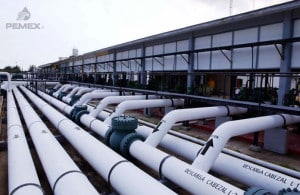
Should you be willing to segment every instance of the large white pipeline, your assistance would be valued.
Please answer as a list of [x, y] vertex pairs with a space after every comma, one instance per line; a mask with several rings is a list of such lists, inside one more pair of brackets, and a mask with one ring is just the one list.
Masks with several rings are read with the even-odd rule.
[[69, 86], [72, 86], [69, 84], [65, 84], [61, 86], [60, 86], [58, 90], [53, 93], [54, 98], [55, 97], [58, 97], [59, 93]]
[[[94, 88], [83, 88], [79, 90], [75, 95], [81, 95], [85, 93], [90, 92], [96, 89]], [[102, 89], [101, 91], [103, 91]]]
[[107, 106], [111, 104], [115, 104], [120, 103], [126, 100], [138, 100], [149, 99], [153, 99], [157, 97], [158, 96], [152, 95], [147, 96], [145, 95], [131, 95], [127, 96], [111, 96], [103, 98], [98, 104], [95, 109], [90, 112], [90, 115], [94, 117], [97, 117]]
[[[178, 185], [182, 187], [191, 193], [196, 194], [225, 194], [223, 193], [232, 194], [243, 194], [244, 191], [213, 176], [199, 170], [195, 169], [188, 164], [174, 157], [170, 158], [171, 156], [162, 152], [155, 148], [147, 145], [140, 141], [137, 141], [136, 145], [131, 144], [135, 146], [133, 150], [130, 146], [130, 151], [131, 155], [162, 175], [166, 177]], [[98, 132], [103, 131], [103, 126], [107, 131], [109, 128], [109, 126], [102, 122], [94, 118], [94, 120], [85, 120], [85, 117], [92, 118], [88, 114], [81, 116], [81, 122], [86, 125], [92, 125], [91, 129]], [[140, 108], [143, 104], [136, 104], [139, 105], [135, 108]], [[176, 101], [178, 100], [174, 100], [174, 104], [177, 105]], [[103, 124], [100, 126], [96, 124], [102, 123]], [[105, 133], [100, 133], [104, 137]], [[165, 101], [163, 105], [167, 102], [169, 101]], [[150, 102], [149, 99], [146, 103]], [[144, 155], [146, 154], [152, 154], [150, 155]], [[175, 167], [176, 171], [173, 171]], [[140, 102], [145, 102], [143, 101], [137, 101]]]
[[8, 90], [7, 95], [7, 136], [8, 158], [8, 190], [9, 194], [25, 194], [40, 195], [44, 194], [38, 178], [38, 177], [28, 145], [26, 139], [22, 125], [19, 116], [12, 92]]
[[7, 91], [11, 91], [11, 86], [12, 88], [11, 83], [11, 74], [7, 72], [0, 72], [0, 75], [4, 75], [7, 76], [8, 81], [7, 84], [6, 89]]
[[[121, 194], [173, 194], [175, 193], [142, 171], [130, 162], [125, 159], [100, 142], [84, 130], [60, 113], [46, 103], [24, 87], [20, 87], [32, 101], [63, 135], [92, 166], [109, 184], [113, 186], [115, 190]], [[130, 179], [123, 179], [130, 177]]]
[[[74, 95], [81, 95], [85, 93], [94, 91], [96, 89], [94, 88], [83, 88], [83, 87], [77, 91]], [[69, 97], [64, 100], [63, 101], [67, 103], [70, 103], [72, 99], [71, 96]]]
[[63, 101], [66, 102], [67, 102], [67, 99], [71, 99], [72, 96], [75, 95], [76, 92], [83, 88], [84, 87], [77, 86], [79, 87], [74, 87], [67, 95], [62, 98]]
[[234, 195], [244, 194], [244, 191], [209, 174], [193, 167], [190, 165], [180, 160], [175, 157], [165, 153], [141, 141], [137, 140], [130, 145], [129, 151], [131, 155], [159, 173], [161, 177], [165, 177], [179, 186], [187, 190], [192, 194], [206, 195], [209, 194], [219, 195], [230, 194]]
[[247, 110], [246, 108], [235, 107], [229, 106], [218, 106], [214, 107], [195, 108], [187, 109], [180, 109], [174, 110], [165, 115], [162, 119], [158, 124], [151, 135], [145, 140], [146, 143], [156, 147], [176, 122], [183, 121], [191, 120], [202, 119], [221, 116], [227, 116], [231, 115], [244, 113], [248, 111]]
[[87, 103], [91, 100], [94, 99], [98, 99], [103, 98], [109, 96], [115, 96], [119, 95], [119, 92], [115, 92], [99, 91], [92, 91], [94, 92], [87, 93], [82, 96], [73, 106], [86, 104]]
[[237, 136], [273, 128], [300, 122], [300, 116], [283, 114], [278, 114], [280, 115], [275, 115], [246, 119], [226, 122], [222, 124], [217, 128], [215, 130], [199, 153], [199, 154], [193, 163], [193, 166], [197, 167], [202, 170], [207, 171], [209, 170], [229, 139], [235, 136]]
[[[300, 191], [300, 183], [299, 179], [295, 178], [263, 166], [234, 157], [225, 153], [220, 153], [217, 158], [212, 167], [211, 170], [215, 172], [228, 177], [246, 185], [251, 186], [259, 186], [270, 191], [275, 194], [280, 190], [288, 188], [296, 188]], [[178, 155], [190, 161], [194, 161], [199, 151], [203, 147], [194, 143], [169, 134], [167, 134], [160, 143], [159, 146], [173, 152]], [[153, 129], [145, 126], [138, 126], [137, 132], [145, 138], [152, 133]], [[273, 164], [265, 162], [263, 163], [267, 166], [272, 167]]]
[[[273, 170], [238, 158], [234, 158], [233, 156], [222, 153], [220, 153], [212, 168], [212, 170], [216, 172], [229, 177], [246, 185], [251, 186], [260, 186], [267, 189], [273, 193], [276, 193], [280, 190], [286, 188], [298, 188], [300, 191], [300, 183], [298, 179], [294, 178]], [[188, 160], [193, 161], [196, 157], [198, 153], [202, 146], [179, 138], [169, 134], [166, 134], [160, 144], [160, 146], [169, 150], [187, 159]], [[109, 125], [103, 122], [96, 119], [88, 114], [83, 114], [80, 119], [80, 122], [104, 138], [106, 132], [110, 127]], [[42, 92], [39, 92], [39, 96], [40, 95], [48, 101], [59, 109], [63, 111], [65, 106], [69, 106], [60, 101]], [[139, 126], [136, 131], [141, 135], [146, 138], [153, 132], [153, 129], [145, 126]], [[283, 181], [276, 181], [274, 175], [277, 178], [283, 178]], [[272, 164], [270, 163], [264, 163], [267, 164]], [[264, 174], [260, 174], [263, 172]]]
[[66, 87], [60, 92], [69, 92], [67, 91], [71, 90], [77, 86], [74, 85], [70, 85]]
[[16, 87], [13, 91], [15, 95], [27, 126], [31, 137], [40, 160], [42, 164], [48, 179], [49, 183], [54, 194], [62, 194], [60, 195], [69, 194], [98, 194], [97, 190], [93, 186], [86, 177], [81, 171], [63, 148], [55, 138], [51, 132], [36, 113], [24, 97]]
[[177, 106], [181, 106], [184, 104], [184, 100], [182, 99], [156, 99], [154, 100], [127, 100], [122, 102], [116, 107], [114, 112], [107, 118], [106, 118], [104, 122], [108, 124], [110, 124], [113, 117], [119, 116], [123, 114], [126, 110], [131, 110], [143, 108], [163, 107], [168, 107], [173, 106], [171, 107]]

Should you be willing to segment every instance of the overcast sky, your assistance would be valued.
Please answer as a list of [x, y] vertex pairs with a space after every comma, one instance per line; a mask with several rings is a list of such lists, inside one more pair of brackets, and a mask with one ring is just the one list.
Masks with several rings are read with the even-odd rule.
[[[39, 65], [57, 61], [59, 57], [66, 57], [71, 55], [73, 48], [77, 48], [80, 54], [126, 42], [156, 34], [212, 20], [230, 15], [230, 0], [53, 0], [49, 1], [29, 0], [0, 0], [0, 69], [8, 65], [13, 66], [18, 65], [26, 71], [30, 64]], [[289, 0], [232, 0], [233, 2], [231, 11], [233, 15], [243, 12], [285, 2]], [[30, 14], [28, 20], [21, 19], [17, 20], [19, 13], [26, 7]], [[26, 26], [29, 22], [31, 28], [39, 28], [41, 29], [12, 29], [12, 27], [17, 28], [19, 24]]]

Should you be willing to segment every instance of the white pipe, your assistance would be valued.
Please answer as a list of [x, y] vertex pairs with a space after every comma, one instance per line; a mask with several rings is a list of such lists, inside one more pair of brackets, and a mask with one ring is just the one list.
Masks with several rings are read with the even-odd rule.
[[11, 74], [7, 72], [0, 72], [0, 75], [4, 75], [7, 76], [8, 81], [7, 84], [6, 89], [7, 91], [11, 91], [11, 86], [12, 88], [11, 83]]
[[109, 96], [115, 96], [119, 95], [119, 92], [106, 92], [100, 91], [102, 92], [96, 91], [98, 92], [93, 92], [84, 94], [73, 106], [86, 104], [87, 103], [91, 100], [94, 99], [98, 99], [103, 98]]
[[74, 87], [71, 91], [71, 92], [67, 94], [67, 95], [62, 98], [63, 101], [66, 102], [66, 99], [70, 98], [79, 90], [83, 88], [84, 87]]
[[67, 92], [71, 89], [75, 88], [77, 86], [73, 85], [70, 85], [66, 87], [60, 92]]
[[94, 88], [83, 88], [79, 90], [75, 95], [82, 95], [84, 93], [90, 92], [96, 89]]
[[63, 84], [57, 83], [59, 84], [56, 84], [53, 88], [53, 89], [57, 89]]
[[9, 194], [23, 194], [42, 195], [43, 193], [34, 164], [26, 139], [19, 116], [12, 92], [8, 90], [7, 95], [7, 132], [8, 166], [8, 190]]
[[[173, 194], [175, 193], [142, 171], [130, 162], [125, 159], [100, 142], [84, 130], [56, 110], [25, 88], [21, 86], [21, 88], [32, 101], [63, 135], [92, 166], [101, 176], [113, 186], [115, 190], [121, 194]], [[129, 177], [130, 175], [130, 179], [125, 179]]]
[[51, 132], [43, 122], [20, 92], [15, 87], [14, 92], [17, 100], [23, 115], [26, 124], [29, 130], [30, 135], [47, 176], [49, 182], [52, 190], [54, 194], [99, 194], [96, 190], [92, 185], [87, 178], [81, 171], [63, 148], [55, 138]]
[[173, 182], [190, 192], [192, 194], [204, 194], [202, 195], [212, 194], [216, 195], [218, 194], [222, 195], [227, 194], [233, 194], [237, 195], [240, 194], [244, 194], [244, 191], [215, 177], [209, 174], [195, 168], [188, 164], [153, 147], [141, 141], [134, 141], [130, 146], [129, 152], [132, 156], [141, 161], [152, 169], [156, 171]]
[[[300, 191], [300, 184], [299, 180], [278, 172], [238, 158], [235, 158], [229, 155], [221, 153], [213, 165], [212, 170], [216, 172], [224, 175], [234, 179], [249, 186], [260, 186], [271, 191], [271, 192], [276, 193], [280, 190], [286, 188], [298, 188]], [[169, 150], [191, 161], [195, 159], [199, 150], [203, 147], [202, 146], [179, 138], [171, 135], [167, 134], [160, 143], [160, 146]], [[85, 114], [80, 118], [80, 122], [100, 135], [104, 137], [106, 132], [109, 128], [109, 125], [102, 122], [87, 114]], [[48, 101], [57, 107], [62, 110], [66, 104], [60, 104], [60, 101], [48, 95], [41, 92], [40, 95], [44, 98], [48, 97]], [[153, 132], [153, 129], [145, 126], [139, 126], [135, 131], [146, 138], [148, 136]], [[283, 181], [276, 181], [275, 178], [283, 178]], [[262, 175], [261, 172], [266, 173], [266, 175]], [[273, 164], [265, 162], [268, 165]], [[252, 167], [252, 171], [248, 169]], [[258, 172], [254, 171], [256, 170], [261, 170]]]
[[[259, 165], [266, 168], [288, 175], [295, 178], [300, 179], [300, 172], [295, 170], [290, 169], [274, 164], [255, 158], [252, 157], [226, 148], [222, 148], [224, 149], [221, 151], [230, 156], [239, 158], [242, 160], [247, 161], [253, 163], [253, 165]], [[203, 146], [206, 142], [202, 140], [192, 137], [182, 133], [171, 130], [169, 132], [173, 135], [178, 138], [182, 138], [186, 140], [189, 140], [195, 143], [199, 144]], [[190, 160], [194, 160], [196, 155], [193, 155], [190, 159]], [[202, 148], [197, 148], [195, 154]], [[281, 187], [284, 188], [288, 188], [286, 187]]]
[[[58, 83], [52, 88], [55, 90], [56, 90], [62, 86], [62, 84]], [[46, 93], [49, 93], [51, 91], [48, 89], [46, 89]]]
[[[95, 90], [94, 88], [82, 88], [78, 91], [77, 91], [75, 95], [81, 95], [87, 92], [100, 92], [101, 91], [101, 92], [105, 90]], [[71, 102], [72, 98], [70, 97], [68, 98], [67, 98], [65, 102], [69, 104]]]
[[115, 111], [107, 118], [106, 118], [104, 122], [108, 124], [110, 124], [113, 117], [119, 116], [123, 114], [126, 110], [131, 110], [143, 108], [160, 107], [181, 106], [184, 104], [184, 100], [180, 99], [156, 99], [154, 100], [129, 100], [121, 102], [115, 109]]
[[[300, 191], [300, 183], [299, 179], [295, 178], [263, 166], [258, 165], [252, 162], [240, 159], [224, 153], [220, 153], [218, 157], [214, 163], [211, 169], [215, 172], [233, 179], [239, 182], [249, 186], [259, 186], [270, 191], [275, 194], [282, 189], [287, 188], [296, 188]], [[171, 151], [180, 156], [192, 162], [196, 157], [199, 151], [203, 147], [197, 144], [190, 142], [169, 134], [166, 134], [158, 146], [165, 148], [169, 151]], [[145, 138], [152, 133], [153, 129], [145, 126], [138, 126], [137, 132]], [[264, 162], [267, 166], [272, 167], [270, 163]]]
[[[132, 152], [132, 147], [130, 147], [130, 152], [133, 156], [152, 168], [153, 169], [158, 172], [161, 171], [167, 178], [194, 194], [223, 194], [224, 192], [228, 193], [230, 192], [233, 194], [243, 194], [243, 191], [227, 183], [199, 170], [196, 170], [186, 163], [180, 161], [180, 160], [173, 157], [167, 160], [163, 160], [168, 155], [158, 150], [143, 143], [144, 142], [136, 141], [139, 143], [138, 146], [133, 149], [136, 152]], [[106, 132], [109, 128], [109, 125], [105, 123], [95, 119], [95, 118], [85, 113], [80, 119], [81, 122], [99, 134], [104, 137]], [[162, 163], [165, 165], [159, 168]], [[199, 179], [199, 174], [201, 174], [201, 179]], [[146, 154], [152, 154], [150, 155], [144, 155]], [[173, 171], [175, 167], [176, 171]], [[216, 187], [212, 187], [213, 184]], [[198, 174], [196, 177], [196, 173]]]
[[194, 108], [188, 109], [180, 109], [174, 110], [165, 115], [159, 123], [153, 132], [145, 141], [146, 143], [156, 147], [163, 138], [175, 123], [181, 121], [193, 120], [198, 119], [214, 117], [222, 116], [226, 116], [230, 115], [239, 114], [247, 112], [246, 108], [235, 107], [229, 106], [217, 106], [215, 107]]
[[58, 97], [59, 93], [65, 89], [67, 87], [71, 85], [69, 84], [65, 84], [61, 86], [58, 90], [53, 93], [54, 98], [55, 97]]
[[130, 96], [111, 96], [103, 98], [98, 104], [96, 108], [90, 112], [90, 115], [94, 117], [98, 117], [96, 116], [101, 113], [107, 106], [111, 104], [115, 104], [120, 103], [127, 100], [136, 100], [149, 99], [153, 99], [157, 97], [154, 95], [148, 95], [150, 96], [142, 95], [132, 95]]
[[199, 153], [198, 157], [193, 161], [193, 166], [197, 167], [202, 170], [208, 171], [230, 138], [237, 136], [255, 132], [263, 130], [282, 126], [294, 123], [300, 122], [300, 116], [292, 115], [282, 114], [280, 115], [275, 115], [259, 117], [247, 119], [226, 122], [222, 124], [214, 131], [210, 137], [207, 142]]

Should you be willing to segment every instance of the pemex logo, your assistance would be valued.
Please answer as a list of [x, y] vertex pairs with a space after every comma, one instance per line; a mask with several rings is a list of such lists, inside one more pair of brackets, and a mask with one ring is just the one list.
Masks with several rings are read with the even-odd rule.
[[21, 20], [24, 21], [29, 20], [31, 15], [27, 8], [25, 6], [24, 9], [20, 12], [18, 14], [17, 20]]
[[44, 26], [41, 25], [41, 23], [33, 22], [26, 22], [31, 18], [31, 14], [26, 6], [17, 14], [16, 22], [14, 22], [6, 23], [6, 29], [9, 30], [37, 30], [44, 29]]

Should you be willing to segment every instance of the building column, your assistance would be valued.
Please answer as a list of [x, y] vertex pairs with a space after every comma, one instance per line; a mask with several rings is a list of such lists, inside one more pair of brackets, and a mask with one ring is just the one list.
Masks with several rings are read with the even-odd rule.
[[113, 86], [115, 86], [117, 82], [118, 77], [116, 73], [116, 51], [113, 51], [113, 69], [112, 78]]
[[[188, 72], [187, 79], [187, 92], [191, 90], [192, 87], [194, 87], [196, 86], [193, 86], [194, 78], [194, 52], [193, 54], [192, 52], [188, 54], [188, 67], [187, 74]], [[193, 35], [192, 34], [189, 38], [189, 51], [193, 51], [194, 49], [194, 44], [195, 46], [194, 39]]]
[[146, 68], [145, 57], [144, 59], [145, 55], [145, 48], [144, 44], [142, 44], [141, 49], [141, 70], [140, 75], [141, 73], [140, 78], [140, 84], [145, 85], [147, 84], [147, 77]]
[[[292, 43], [286, 43], [282, 45], [282, 47], [283, 59], [281, 60], [280, 69], [280, 73], [290, 73], [291, 71], [291, 61], [292, 47]], [[282, 105], [283, 103], [283, 99], [285, 94], [289, 92], [291, 84], [291, 77], [280, 77], [279, 83], [278, 100], [278, 105]], [[283, 39], [285, 39], [292, 38], [293, 34], [293, 24], [292, 15], [291, 13], [287, 13], [284, 19], [283, 24]]]

